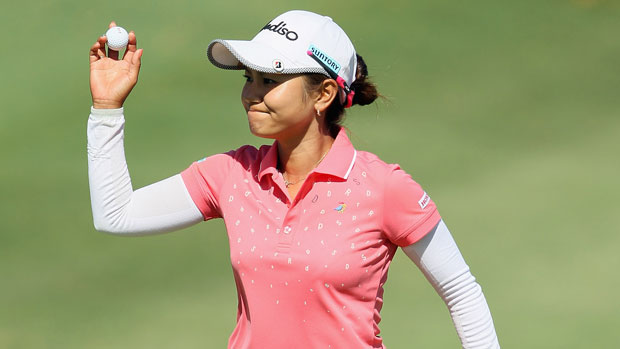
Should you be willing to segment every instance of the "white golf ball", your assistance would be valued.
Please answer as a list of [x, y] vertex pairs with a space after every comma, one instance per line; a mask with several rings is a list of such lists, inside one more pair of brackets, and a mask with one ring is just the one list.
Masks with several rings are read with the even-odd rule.
[[109, 29], [106, 33], [108, 48], [115, 51], [119, 51], [127, 46], [129, 38], [128, 33], [124, 28], [116, 26]]

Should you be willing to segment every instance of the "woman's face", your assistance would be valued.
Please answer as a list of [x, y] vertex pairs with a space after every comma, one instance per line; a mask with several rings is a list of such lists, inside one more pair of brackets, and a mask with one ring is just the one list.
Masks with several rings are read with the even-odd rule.
[[306, 93], [303, 75], [283, 74], [268, 74], [246, 69], [244, 76], [246, 80], [241, 95], [242, 102], [247, 114], [250, 130], [254, 135], [265, 138], [280, 139], [294, 138], [302, 136], [315, 119], [316, 113], [313, 100]]

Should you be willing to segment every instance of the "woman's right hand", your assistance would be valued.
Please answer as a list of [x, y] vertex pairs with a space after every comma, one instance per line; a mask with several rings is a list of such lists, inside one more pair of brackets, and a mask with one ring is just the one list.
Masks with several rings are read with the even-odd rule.
[[[91, 48], [89, 56], [90, 64], [90, 85], [93, 107], [97, 109], [107, 109], [120, 108], [131, 91], [137, 82], [141, 63], [142, 49], [137, 49], [137, 42], [135, 34], [132, 30], [129, 34], [129, 40], [127, 48], [122, 59], [118, 60], [119, 52], [108, 49], [108, 54], [106, 55], [106, 47], [107, 38], [102, 35]], [[111, 22], [109, 27], [116, 26], [115, 22]]]

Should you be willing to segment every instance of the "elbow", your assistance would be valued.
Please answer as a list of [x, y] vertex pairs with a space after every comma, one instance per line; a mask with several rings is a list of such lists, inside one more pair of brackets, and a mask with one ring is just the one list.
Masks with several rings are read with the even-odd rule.
[[467, 303], [473, 299], [477, 298], [482, 293], [480, 285], [476, 281], [475, 277], [471, 273], [468, 267], [466, 267], [447, 281], [445, 284], [441, 285], [439, 290], [444, 300], [449, 307], [457, 306], [459, 304]]
[[162, 229], [151, 229], [149, 230], [142, 226], [142, 228], [134, 222], [123, 217], [119, 217], [118, 219], [112, 219], [109, 217], [93, 216], [93, 225], [96, 230], [103, 233], [119, 236], [140, 236], [160, 233], [167, 231]]
[[114, 233], [113, 229], [110, 229], [110, 227], [104, 223], [99, 221], [95, 219], [94, 221], [93, 219], [93, 225], [96, 231], [104, 233], [109, 233], [113, 234]]
[[122, 232], [108, 224], [95, 220], [94, 220], [93, 224], [96, 231], [108, 234], [112, 234], [117, 235], [122, 234]]
[[119, 225], [114, 222], [108, 218], [95, 215], [93, 215], [93, 225], [96, 231], [104, 233], [115, 235], [126, 235], [128, 232]]

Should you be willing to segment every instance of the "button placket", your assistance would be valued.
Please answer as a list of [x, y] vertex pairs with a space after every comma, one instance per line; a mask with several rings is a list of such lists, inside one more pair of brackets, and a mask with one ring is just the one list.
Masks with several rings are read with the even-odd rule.
[[278, 246], [280, 248], [288, 250], [292, 244], [293, 237], [294, 233], [293, 232], [293, 228], [289, 225], [287, 225], [282, 228], [282, 233], [279, 239]]
[[278, 239], [278, 245], [277, 250], [281, 253], [285, 253], [289, 251], [293, 243], [298, 224], [299, 216], [294, 208], [288, 212], [282, 224], [280, 232]]

